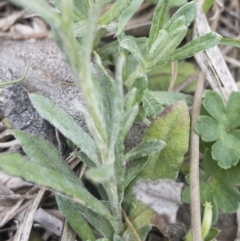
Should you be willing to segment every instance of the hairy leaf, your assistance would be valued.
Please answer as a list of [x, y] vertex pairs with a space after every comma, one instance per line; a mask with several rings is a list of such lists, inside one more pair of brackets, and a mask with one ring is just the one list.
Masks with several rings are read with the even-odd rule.
[[130, 4], [133, 1], [131, 0], [117, 0], [111, 8], [103, 15], [101, 17], [99, 22], [101, 23], [99, 24], [108, 24], [112, 22], [118, 18], [122, 13]]
[[67, 220], [70, 225], [83, 241], [87, 241], [87, 240], [91, 241], [95, 241], [96, 238], [95, 237], [93, 233], [93, 231], [91, 227], [82, 215], [77, 212], [76, 209], [77, 203], [72, 201], [69, 199], [60, 195], [56, 195], [56, 198], [59, 209], [61, 210], [64, 216]]
[[17, 139], [18, 139], [24, 150], [31, 160], [33, 162], [44, 167], [49, 168], [51, 169], [59, 172], [66, 176], [68, 179], [74, 182], [79, 183], [80, 187], [84, 185], [82, 183], [69, 168], [65, 162], [62, 158], [60, 154], [51, 143], [43, 139], [38, 137], [19, 130], [13, 130], [10, 132], [12, 132]]
[[83, 236], [91, 235], [92, 237], [91, 231], [88, 235], [88, 230], [87, 226], [85, 230], [85, 228], [82, 224], [82, 218], [86, 223], [86, 220], [95, 228], [105, 237], [111, 240], [113, 236], [113, 228], [110, 222], [106, 219], [98, 215], [89, 209], [79, 203], [72, 201], [72, 200], [61, 195], [57, 195], [56, 198], [58, 205], [60, 209], [64, 214], [70, 224], [78, 234], [82, 237], [79, 233], [83, 233], [85, 235]]
[[120, 47], [122, 47], [122, 48], [127, 50], [132, 53], [135, 59], [141, 64], [145, 63], [144, 62], [143, 57], [137, 45], [131, 38], [126, 37], [124, 38], [120, 41]]
[[181, 93], [176, 92], [162, 91], [150, 91], [151, 95], [155, 98], [160, 105], [162, 105], [167, 106], [175, 103], [181, 100], [185, 100], [186, 104], [189, 106], [191, 106], [193, 103], [193, 99], [192, 95], [189, 95]]
[[118, 31], [117, 31], [116, 35], [118, 35], [123, 31], [124, 27], [129, 20], [133, 15], [140, 5], [142, 4], [143, 0], [133, 0], [129, 6], [124, 10], [119, 19], [118, 27]]
[[78, 202], [102, 216], [105, 217], [114, 222], [115, 218], [111, 215], [106, 207], [99, 201], [93, 196], [82, 186], [80, 186], [78, 181], [74, 182], [70, 180], [63, 174], [59, 172], [40, 165], [35, 163], [30, 162], [19, 154], [1, 154], [1, 158], [0, 167], [3, 171], [11, 175], [19, 176], [23, 178], [27, 181], [36, 183], [36, 184], [44, 186], [56, 192], [59, 192], [73, 199], [74, 201]]
[[148, 46], [149, 50], [151, 48], [153, 44], [156, 40], [159, 32], [163, 27], [165, 23], [167, 17], [169, 5], [169, 0], [159, 0], [154, 13], [151, 26], [149, 37]]
[[199, 52], [212, 47], [218, 44], [220, 41], [222, 37], [215, 33], [211, 32], [196, 38], [192, 40], [192, 41], [180, 48], [179, 48], [172, 52], [163, 59], [158, 62], [159, 65], [163, 65], [186, 58], [188, 58]]
[[29, 97], [33, 105], [37, 110], [42, 117], [48, 121], [58, 129], [65, 136], [69, 139], [76, 145], [81, 148], [82, 151], [97, 165], [99, 161], [98, 152], [95, 143], [89, 135], [67, 114], [58, 108], [49, 100], [47, 98], [37, 94], [30, 94]]
[[166, 144], [162, 141], [155, 139], [156, 140], [152, 139], [154, 140], [149, 140], [145, 142], [143, 142], [138, 145], [130, 151], [125, 155], [125, 161], [126, 161], [142, 157], [152, 155], [150, 154], [155, 154], [156, 152], [160, 152], [165, 146]]

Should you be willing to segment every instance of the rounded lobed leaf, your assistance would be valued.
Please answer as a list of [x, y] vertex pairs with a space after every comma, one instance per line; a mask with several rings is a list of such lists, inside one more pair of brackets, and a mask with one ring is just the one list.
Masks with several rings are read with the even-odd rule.
[[216, 120], [220, 122], [221, 121], [222, 121], [225, 115], [224, 116], [225, 107], [223, 101], [221, 97], [217, 92], [208, 90], [206, 92], [205, 90], [204, 96], [203, 105], [209, 114], [211, 116]]
[[233, 136], [229, 134], [226, 134], [223, 139], [218, 140], [212, 147], [212, 155], [213, 159], [217, 160], [219, 166], [225, 169], [229, 168], [232, 166], [237, 164], [240, 158], [240, 151], [239, 147], [240, 145], [240, 141], [238, 140]]
[[228, 120], [228, 124], [231, 129], [235, 128], [240, 126], [240, 104], [239, 106], [240, 100], [240, 92], [232, 92], [229, 97], [226, 107], [226, 116]]
[[197, 123], [195, 127], [195, 132], [196, 130], [197, 134], [201, 136], [203, 141], [208, 142], [216, 141], [219, 137], [221, 133], [221, 129], [219, 127], [218, 123], [212, 118], [208, 116], [200, 116]]

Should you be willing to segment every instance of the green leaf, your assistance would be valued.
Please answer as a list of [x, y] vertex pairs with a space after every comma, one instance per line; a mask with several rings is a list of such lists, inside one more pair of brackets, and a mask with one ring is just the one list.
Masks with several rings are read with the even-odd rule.
[[185, 36], [187, 31], [187, 28], [184, 26], [181, 27], [169, 33], [168, 34], [159, 45], [154, 53], [154, 55], [148, 57], [147, 64], [146, 64], [148, 67], [149, 68], [157, 64], [161, 59], [165, 59], [165, 56], [170, 56], [168, 55], [172, 52], [175, 52], [175, 48], [179, 45]]
[[240, 48], [240, 40], [239, 40], [235, 38], [225, 38], [223, 37], [220, 42], [219, 44], [224, 45], [236, 47]]
[[119, 44], [120, 44], [120, 47], [127, 50], [132, 53], [132, 54], [137, 61], [141, 64], [145, 63], [144, 62], [143, 57], [139, 49], [138, 48], [137, 44], [133, 41], [132, 40], [131, 38], [126, 37], [122, 39]]
[[172, 22], [172, 23], [169, 27], [164, 29], [165, 31], [169, 33], [169, 32], [174, 31], [174, 30], [179, 28], [185, 25], [185, 18], [184, 16], [180, 16], [179, 18]]
[[67, 198], [60, 195], [56, 195], [56, 198], [57, 204], [59, 208], [62, 212], [64, 216], [67, 220], [70, 225], [83, 241], [87, 241], [87, 240], [91, 241], [95, 241], [96, 238], [95, 237], [92, 229], [88, 223], [83, 216], [78, 213], [76, 208], [77, 204], [78, 203], [74, 202]]
[[117, 35], [118, 35], [123, 31], [124, 27], [129, 20], [133, 15], [137, 9], [138, 9], [141, 4], [142, 4], [143, 0], [133, 0], [128, 7], [124, 10], [119, 19], [118, 26], [118, 30], [116, 34]]
[[218, 93], [214, 91], [206, 90], [204, 93], [204, 98], [203, 103], [202, 101], [204, 107], [207, 111], [214, 119], [219, 120], [223, 120], [224, 117], [223, 114], [225, 107], [223, 101], [221, 97]]
[[81, 148], [82, 151], [97, 165], [99, 162], [99, 155], [95, 143], [89, 135], [85, 132], [83, 130], [71, 117], [61, 110], [56, 107], [51, 101], [44, 97], [40, 95], [36, 94], [30, 94], [29, 97], [33, 105], [42, 117], [48, 121], [54, 126], [65, 136], [69, 139], [76, 145]]
[[[218, 207], [216, 203], [216, 201], [213, 195], [210, 195], [210, 191], [206, 192], [204, 188], [208, 188], [209, 191], [209, 187], [205, 187], [208, 185], [208, 176], [202, 173], [199, 175], [200, 183], [200, 190], [201, 196], [200, 194], [201, 209], [203, 209], [205, 207], [203, 206], [205, 202], [210, 202], [212, 206], [212, 223], [214, 223], [217, 221], [218, 217]], [[190, 190], [189, 186], [186, 186], [183, 191], [182, 194], [182, 200], [187, 203], [190, 203]], [[188, 175], [185, 177], [188, 184], [189, 184], [189, 175]]]
[[208, 142], [216, 141], [212, 146], [212, 155], [213, 159], [217, 160], [219, 166], [225, 169], [237, 164], [240, 158], [240, 152], [239, 148], [240, 142], [240, 133], [238, 129], [237, 129], [240, 125], [239, 117], [240, 115], [240, 108], [238, 102], [240, 99], [240, 92], [232, 92], [226, 105], [226, 108], [221, 97], [217, 92], [211, 91], [206, 91], [204, 96], [203, 105], [207, 112], [211, 116], [200, 116], [195, 128], [196, 132], [200, 135], [203, 141]]
[[[105, 122], [108, 127], [111, 125], [112, 121], [112, 113], [113, 109], [112, 105], [114, 89], [114, 81], [109, 75], [106, 71], [98, 54], [94, 52], [95, 62], [96, 64], [93, 78], [95, 79], [94, 84], [98, 101], [99, 109], [102, 111], [104, 119]], [[110, 131], [109, 130], [108, 135], [110, 135]]]
[[[80, 224], [83, 216], [93, 227], [97, 229], [102, 236], [107, 238], [111, 241], [113, 236], [114, 231], [110, 221], [102, 217], [91, 211], [91, 209], [88, 209], [84, 206], [79, 203], [73, 201], [61, 195], [56, 195], [56, 198], [58, 205], [60, 209], [64, 214], [70, 224], [71, 224], [75, 231], [79, 230], [80, 233], [84, 232], [85, 236], [87, 233], [88, 229], [84, 230], [84, 226]], [[76, 218], [76, 222], [74, 222], [75, 217]]]
[[185, 101], [188, 106], [191, 106], [193, 103], [193, 97], [194, 96], [181, 93], [176, 92], [162, 91], [150, 91], [151, 95], [157, 100], [157, 102], [161, 105], [167, 106], [175, 103], [181, 100], [185, 100]]
[[167, 17], [169, 6], [169, 0], [159, 0], [154, 13], [151, 26], [149, 37], [148, 46], [149, 50], [151, 48], [153, 44], [156, 40], [160, 30], [162, 29], [165, 23]]
[[87, 170], [85, 174], [88, 179], [96, 183], [103, 183], [108, 181], [114, 176], [113, 169], [113, 165], [111, 164], [105, 164], [95, 168], [91, 168]]
[[122, 129], [122, 138], [124, 139], [125, 137], [128, 133], [139, 111], [139, 109], [138, 105], [135, 105], [134, 107], [123, 114], [121, 123]]
[[239, 106], [240, 100], [240, 93], [238, 92], [231, 92], [231, 94], [228, 99], [226, 107], [226, 111], [225, 112], [228, 119], [228, 124], [232, 129], [236, 128], [240, 126], [240, 110]]
[[240, 144], [240, 140], [235, 138], [233, 135], [226, 134], [224, 137], [220, 138], [219, 139], [216, 143], [213, 144], [212, 149], [212, 155], [213, 159], [217, 160], [219, 166], [225, 169], [232, 167], [230, 166], [234, 166], [238, 163], [240, 156], [240, 150], [239, 148]]
[[204, 241], [213, 241], [218, 235], [218, 234], [222, 231], [215, 228], [211, 228], [209, 231], [208, 235], [204, 238]]
[[[149, 179], [154, 181], [160, 179], [176, 179], [179, 168], [182, 163], [184, 155], [188, 149], [189, 133], [190, 120], [189, 115], [188, 108], [184, 101], [180, 101], [175, 104], [168, 107], [155, 119], [145, 132], [143, 138], [143, 142], [156, 139], [160, 139], [166, 143], [165, 148], [161, 152], [149, 156], [147, 162], [144, 167], [127, 187], [125, 191], [125, 200], [124, 204], [131, 221], [142, 218], [146, 221], [141, 221], [144, 225], [151, 224], [153, 220], [151, 220], [153, 213], [148, 213], [148, 208], [136, 201], [136, 199], [132, 193], [132, 188], [138, 180], [145, 179]], [[148, 217], [144, 215], [145, 210], [147, 213]]]
[[[139, 228], [136, 230], [141, 241], [142, 240], [147, 240], [147, 236], [151, 230], [152, 228], [152, 226], [150, 225], [145, 225], [147, 226], [143, 226]], [[136, 238], [132, 231], [131, 230], [128, 236], [127, 235], [127, 240], [130, 241], [136, 241]], [[136, 227], [135, 225], [134, 227]]]
[[71, 153], [71, 156], [79, 158], [82, 162], [84, 162], [87, 166], [91, 168], [92, 167], [96, 167], [96, 166], [84, 153], [76, 151], [75, 151]]
[[208, 11], [211, 7], [215, 1], [216, 0], [205, 0], [203, 5], [203, 9], [204, 13], [207, 13]]
[[[233, 213], [237, 211], [239, 203], [240, 199], [240, 194], [235, 185], [240, 185], [240, 178], [239, 174], [240, 170], [240, 166], [239, 164], [226, 170], [223, 169], [218, 166], [216, 161], [212, 159], [210, 150], [206, 150], [204, 154], [203, 167], [205, 174], [201, 174], [200, 183], [200, 190], [201, 204], [204, 204], [206, 201], [211, 203], [213, 207], [213, 224], [217, 220], [218, 212], [218, 207], [222, 212]], [[184, 201], [189, 201], [189, 194], [187, 190], [184, 190], [183, 195]]]
[[157, 116], [163, 109], [163, 108], [158, 101], [154, 98], [152, 94], [149, 90], [145, 90], [142, 100], [142, 103], [145, 111], [147, 115], [148, 116], [153, 118]]
[[102, 24], [108, 24], [112, 22], [118, 18], [127, 7], [131, 4], [132, 0], [117, 0], [111, 8], [102, 16], [101, 17], [99, 23]]
[[212, 118], [208, 116], [200, 116], [196, 125], [195, 129], [198, 134], [202, 136], [202, 140], [206, 142], [210, 142], [215, 141], [217, 140], [221, 132], [221, 131], [217, 122]]
[[98, 214], [109, 219], [111, 222], [115, 222], [115, 218], [111, 215], [106, 207], [86, 190], [84, 187], [80, 186], [78, 181], [74, 182], [70, 180], [63, 174], [59, 172], [37, 164], [29, 162], [27, 159], [16, 153], [17, 154], [1, 154], [1, 158], [0, 167], [3, 171], [11, 175], [19, 176], [23, 178], [27, 181], [35, 183], [39, 185], [44, 186], [50, 189], [63, 194], [69, 197], [75, 201], [80, 203]]
[[[86, 15], [85, 17], [75, 6], [74, 4], [73, 7], [72, 11], [74, 22], [78, 22], [83, 20], [86, 19]], [[61, 11], [61, 1], [59, 0], [50, 0], [51, 3], [57, 8]]]
[[109, 163], [114, 162], [115, 158], [114, 157], [114, 149], [115, 145], [118, 141], [120, 134], [121, 130], [121, 118], [124, 111], [124, 105], [123, 84], [123, 70], [125, 62], [125, 57], [122, 52], [121, 52], [118, 57], [116, 62], [115, 77], [115, 82], [114, 91], [112, 97], [112, 114], [111, 133], [109, 147], [109, 154], [110, 158]]
[[124, 101], [124, 110], [127, 111], [131, 109], [133, 106], [134, 108], [134, 106], [136, 102], [135, 99], [136, 101], [137, 90], [136, 88], [132, 88], [125, 96]]
[[165, 146], [166, 144], [163, 142], [159, 140], [155, 139], [156, 140], [152, 139], [154, 140], [149, 140], [145, 142], [143, 142], [139, 144], [125, 155], [125, 162], [129, 160], [135, 159], [138, 158], [148, 156], [152, 154], [154, 154], [161, 151]]
[[151, 156], [149, 161], [144, 169], [140, 174], [141, 178], [146, 179], [154, 180], [161, 179], [175, 179], [177, 175], [179, 167], [183, 160], [184, 155], [188, 149], [189, 128], [190, 122], [188, 108], [184, 101], [180, 101], [175, 104], [169, 106], [156, 118], [145, 132], [144, 134], [143, 141], [155, 139], [159, 139], [163, 141], [167, 144], [165, 148], [157, 155], [157, 159], [155, 158], [155, 154], [151, 161]]
[[196, 1], [192, 1], [184, 5], [180, 8], [178, 10], [172, 17], [169, 21], [164, 27], [166, 29], [167, 29], [178, 19], [182, 16], [184, 16], [185, 24], [185, 25], [187, 28], [194, 19], [196, 14]]
[[[172, 68], [171, 64], [166, 64], [168, 65], [154, 67], [148, 74], [148, 88], [153, 91], [163, 90], [167, 91], [170, 84], [172, 73]], [[177, 77], [175, 82], [175, 86], [178, 86], [182, 84], [186, 79], [190, 78], [194, 75], [196, 71], [194, 65], [191, 63], [183, 61], [179, 62], [178, 61], [178, 66]], [[191, 92], [191, 93], [195, 91], [195, 83], [193, 83], [183, 90], [185, 93]]]
[[211, 32], [196, 38], [192, 40], [192, 41], [180, 48], [179, 48], [172, 52], [162, 60], [161, 59], [158, 63], [159, 65], [163, 65], [169, 63], [183, 59], [188, 58], [192, 56], [198, 52], [202, 51], [215, 46], [215, 45], [219, 44], [220, 41], [222, 37], [215, 33]]
[[145, 166], [148, 160], [149, 159], [143, 158], [140, 158], [136, 159], [132, 161], [130, 166], [128, 168], [126, 174], [125, 172], [124, 183], [124, 188], [126, 188], [129, 184], [137, 175]]
[[52, 144], [45, 140], [36, 136], [28, 134], [28, 133], [18, 130], [12, 130], [11, 133], [18, 139], [24, 150], [31, 160], [33, 162], [44, 167], [48, 167], [52, 170], [57, 171], [61, 173], [67, 177], [70, 180], [77, 183], [81, 186], [83, 186], [82, 182], [81, 182], [69, 168], [57, 150], [52, 145]]
[[88, 13], [90, 8], [90, 5], [88, 0], [78, 1], [80, 0], [75, 0], [73, 1], [74, 3], [75, 8], [83, 14], [86, 18], [88, 17]]
[[155, 41], [154, 42], [151, 47], [148, 54], [148, 58], [154, 58], [155, 55], [156, 57], [156, 51], [158, 50], [159, 53], [159, 48], [160, 48], [162, 43], [165, 39], [166, 37], [167, 39], [168, 33], [164, 30], [160, 30]]

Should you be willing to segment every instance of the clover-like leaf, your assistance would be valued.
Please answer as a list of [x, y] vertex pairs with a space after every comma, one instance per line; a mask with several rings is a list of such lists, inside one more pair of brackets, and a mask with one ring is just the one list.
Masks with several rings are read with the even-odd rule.
[[240, 132], [236, 128], [240, 126], [240, 108], [239, 104], [240, 100], [240, 92], [232, 92], [227, 102], [226, 107], [221, 97], [217, 92], [213, 91], [207, 90], [204, 96], [203, 105], [207, 112], [208, 112], [209, 116], [204, 115], [200, 116], [197, 124], [195, 128], [196, 131], [201, 137], [204, 142], [215, 142], [212, 146], [212, 158], [216, 160], [219, 166], [225, 169], [237, 164], [240, 158]]
[[[240, 200], [240, 194], [238, 190], [237, 190], [235, 186], [240, 184], [240, 178], [239, 174], [240, 170], [240, 164], [225, 170], [219, 167], [216, 162], [211, 156], [211, 152], [209, 149], [205, 151], [203, 163], [203, 168], [205, 173], [200, 175], [200, 186], [201, 200], [201, 204], [204, 204], [206, 201], [211, 203], [213, 207], [213, 224], [217, 220], [218, 212], [218, 208], [223, 212], [234, 213], [238, 208], [238, 204]], [[189, 195], [189, 189], [188, 187], [183, 190], [183, 201], [190, 202]]]

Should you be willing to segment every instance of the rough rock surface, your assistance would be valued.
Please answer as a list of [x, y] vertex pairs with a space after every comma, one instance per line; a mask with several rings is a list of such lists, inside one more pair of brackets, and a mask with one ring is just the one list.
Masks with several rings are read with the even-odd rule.
[[[14, 128], [20, 129], [43, 137], [49, 140], [56, 145], [55, 129], [41, 118], [32, 106], [28, 97], [28, 93], [37, 93], [49, 98], [59, 107], [65, 111], [70, 115], [86, 130], [86, 125], [83, 116], [75, 109], [73, 104], [76, 99], [84, 105], [82, 96], [74, 81], [74, 77], [71, 72], [70, 68], [64, 61], [63, 56], [53, 39], [18, 41], [0, 38], [0, 82], [21, 78], [23, 75], [28, 63], [29, 69], [25, 80], [17, 84], [5, 87], [0, 89], [0, 110], [11, 123]], [[127, 149], [129, 149], [137, 143], [141, 137], [144, 127], [137, 125], [133, 127], [127, 141]]]

